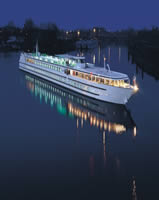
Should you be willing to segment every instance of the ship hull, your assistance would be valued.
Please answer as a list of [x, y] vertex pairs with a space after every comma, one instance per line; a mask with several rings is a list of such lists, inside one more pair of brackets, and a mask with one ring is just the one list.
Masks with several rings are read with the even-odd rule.
[[131, 88], [124, 88], [109, 86], [105, 85], [101, 87], [99, 84], [90, 83], [89, 81], [81, 80], [66, 74], [58, 72], [52, 72], [52, 71], [48, 69], [49, 70], [44, 69], [40, 66], [34, 65], [36, 64], [27, 63], [25, 57], [21, 55], [19, 63], [19, 69], [30, 73], [37, 76], [66, 88], [78, 93], [89, 97], [95, 99], [106, 102], [109, 102], [117, 104], [126, 104], [133, 93], [133, 89]]

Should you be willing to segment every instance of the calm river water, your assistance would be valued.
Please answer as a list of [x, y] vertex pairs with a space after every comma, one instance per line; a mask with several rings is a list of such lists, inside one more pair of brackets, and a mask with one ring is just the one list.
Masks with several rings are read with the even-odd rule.
[[3, 199], [85, 199], [135, 199], [158, 199], [159, 191], [159, 99], [159, 82], [152, 77], [141, 71], [136, 65], [131, 63], [131, 55], [128, 59], [128, 47], [111, 45], [104, 48], [99, 47], [93, 50], [81, 53], [77, 52], [71, 52], [75, 55], [85, 55], [88, 62], [92, 61], [103, 68], [103, 56], [106, 56], [108, 62], [112, 70], [118, 71], [128, 74], [131, 79], [135, 74], [140, 89], [138, 93], [131, 98], [126, 107], [105, 103], [96, 102], [73, 93], [29, 74], [23, 72], [18, 69], [18, 62], [20, 53], [0, 53], [0, 92], [1, 96], [0, 105], [0, 180], [1, 190], [0, 195], [3, 195]]

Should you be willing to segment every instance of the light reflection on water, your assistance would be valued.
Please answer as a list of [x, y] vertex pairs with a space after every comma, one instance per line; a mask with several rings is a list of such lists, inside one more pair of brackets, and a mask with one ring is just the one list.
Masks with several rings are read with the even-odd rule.
[[[106, 57], [106, 58], [109, 63], [113, 63], [111, 62], [116, 61], [116, 63], [120, 64], [121, 58], [121, 56], [125, 55], [125, 54], [127, 51], [127, 47], [125, 46], [119, 47], [121, 46], [117, 47], [115, 46], [101, 47], [100, 44], [97, 48], [93, 49], [86, 50], [80, 51], [82, 50], [77, 51], [77, 53], [73, 52], [78, 56], [86, 56], [87, 58], [88, 54], [92, 55], [90, 56], [91, 58], [90, 62], [100, 66], [103, 61], [104, 57]], [[117, 57], [114, 59], [112, 59], [112, 57]], [[112, 55], [111, 52], [111, 48], [112, 50]]]

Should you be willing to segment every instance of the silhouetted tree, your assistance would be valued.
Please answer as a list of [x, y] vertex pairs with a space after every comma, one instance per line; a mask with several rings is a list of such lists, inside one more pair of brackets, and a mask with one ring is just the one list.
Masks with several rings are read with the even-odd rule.
[[24, 30], [31, 30], [35, 28], [35, 25], [32, 19], [30, 18], [29, 18], [25, 20], [24, 26]]
[[11, 28], [15, 28], [16, 27], [13, 20], [11, 20], [10, 22], [9, 20], [7, 27]]

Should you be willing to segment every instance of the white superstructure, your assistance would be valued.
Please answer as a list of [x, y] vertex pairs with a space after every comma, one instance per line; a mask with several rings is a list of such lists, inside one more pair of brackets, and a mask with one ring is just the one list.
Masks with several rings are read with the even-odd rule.
[[111, 71], [108, 66], [108, 69], [103, 68], [94, 66], [94, 65], [89, 63], [85, 63], [85, 58], [76, 56], [66, 55], [58, 55], [54, 56], [42, 55], [37, 50], [35, 54], [29, 53], [21, 53], [19, 63], [19, 67], [20, 69], [38, 76], [64, 87], [84, 95], [92, 98], [113, 103], [122, 104], [126, 104], [129, 99], [138, 88], [134, 85], [130, 85], [129, 79], [127, 75], [117, 72]]

